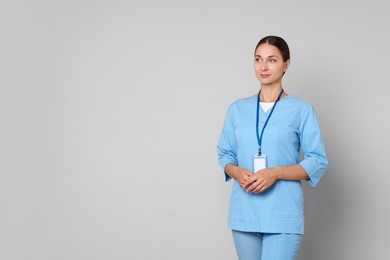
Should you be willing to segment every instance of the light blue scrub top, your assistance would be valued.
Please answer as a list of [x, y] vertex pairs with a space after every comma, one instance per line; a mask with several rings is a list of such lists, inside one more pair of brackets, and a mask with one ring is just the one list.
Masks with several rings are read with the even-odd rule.
[[[289, 95], [278, 102], [264, 132], [262, 142], [262, 153], [267, 155], [267, 167], [293, 165], [299, 163], [306, 171], [309, 177], [308, 181], [313, 187], [317, 184], [324, 173], [328, 163], [315, 111], [309, 103]], [[257, 194], [252, 194], [247, 192], [239, 186], [238, 182], [234, 179], [230, 203], [228, 224], [231, 229], [242, 231], [272, 233], [289, 233], [304, 234], [304, 210], [303, 193], [301, 181], [291, 181], [279, 180], [264, 192]], [[258, 151], [258, 143], [256, 135], [256, 123], [257, 95], [238, 100], [229, 106], [217, 149], [219, 163], [223, 170], [227, 164], [231, 163], [253, 171], [253, 157]], [[270, 111], [264, 112], [260, 107], [259, 132], [261, 130]], [[225, 173], [226, 182], [232, 179]], [[300, 159], [300, 148], [303, 153], [303, 160]]]

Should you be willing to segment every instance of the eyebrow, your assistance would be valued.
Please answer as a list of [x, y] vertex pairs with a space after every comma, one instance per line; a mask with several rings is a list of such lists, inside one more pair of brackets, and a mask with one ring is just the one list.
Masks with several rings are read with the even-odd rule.
[[[280, 58], [278, 56], [272, 55], [270, 56], [267, 57], [269, 58]], [[261, 55], [255, 55], [255, 57], [261, 57]]]

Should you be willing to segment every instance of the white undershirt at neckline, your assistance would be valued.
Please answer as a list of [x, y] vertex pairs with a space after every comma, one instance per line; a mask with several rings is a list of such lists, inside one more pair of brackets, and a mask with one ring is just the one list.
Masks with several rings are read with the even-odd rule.
[[266, 112], [270, 109], [271, 109], [275, 102], [260, 102], [260, 104], [264, 112]]

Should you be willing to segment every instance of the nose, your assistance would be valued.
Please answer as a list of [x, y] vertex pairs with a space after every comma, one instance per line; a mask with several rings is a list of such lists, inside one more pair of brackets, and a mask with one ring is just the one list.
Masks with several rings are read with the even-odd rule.
[[262, 62], [261, 65], [260, 69], [262, 70], [260, 71], [267, 71], [268, 69], [267, 65], [266, 67], [266, 62]]

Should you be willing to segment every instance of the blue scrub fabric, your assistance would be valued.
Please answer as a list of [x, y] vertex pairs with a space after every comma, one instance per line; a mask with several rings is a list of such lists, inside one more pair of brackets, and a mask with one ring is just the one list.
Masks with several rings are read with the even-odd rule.
[[[267, 167], [292, 165], [299, 163], [306, 171], [309, 177], [307, 181], [313, 186], [317, 184], [324, 173], [328, 163], [315, 111], [311, 105], [305, 101], [292, 96], [288, 95], [278, 102], [264, 132], [262, 142], [262, 151], [267, 157]], [[239, 186], [238, 182], [234, 179], [230, 203], [228, 224], [231, 229], [241, 231], [267, 233], [287, 233], [304, 234], [304, 216], [303, 193], [301, 181], [291, 181], [279, 180], [264, 192], [257, 194], [248, 193]], [[217, 148], [219, 165], [224, 169], [227, 163], [231, 163], [253, 171], [253, 156], [258, 153], [258, 142], [256, 132], [257, 95], [238, 100], [229, 106], [224, 124]], [[260, 132], [271, 110], [265, 112], [260, 108], [259, 130]], [[225, 172], [225, 180], [229, 182], [230, 178]], [[302, 150], [303, 158], [300, 158], [300, 150]]]
[[281, 233], [283, 234], [266, 233], [244, 232], [240, 231], [232, 230], [233, 237], [235, 246], [239, 260], [261, 260], [259, 259], [268, 260], [294, 260], [298, 252], [301, 242], [302, 235], [298, 234], [291, 234]]

